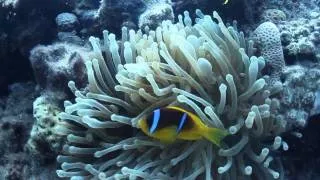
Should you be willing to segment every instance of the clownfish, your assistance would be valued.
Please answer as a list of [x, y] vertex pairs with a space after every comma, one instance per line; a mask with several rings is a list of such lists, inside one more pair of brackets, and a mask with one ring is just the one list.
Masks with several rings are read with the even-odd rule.
[[159, 140], [164, 143], [173, 143], [176, 139], [187, 140], [198, 140], [204, 138], [219, 146], [222, 139], [229, 134], [226, 130], [210, 127], [206, 126], [197, 115], [193, 114], [193, 113], [179, 107], [172, 106], [165, 107], [156, 109], [151, 113], [138, 121], [138, 125], [141, 130], [147, 135], [154, 138]]

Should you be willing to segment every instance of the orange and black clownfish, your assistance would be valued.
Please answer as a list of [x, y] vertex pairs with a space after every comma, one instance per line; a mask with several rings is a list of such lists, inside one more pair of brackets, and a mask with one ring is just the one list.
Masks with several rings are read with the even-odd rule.
[[139, 120], [139, 126], [142, 131], [147, 135], [154, 138], [158, 139], [162, 142], [167, 143], [173, 143], [176, 139], [187, 140], [198, 140], [204, 138], [219, 146], [221, 141], [224, 137], [228, 135], [228, 132], [225, 130], [209, 127], [204, 124], [198, 116], [186, 110], [179, 107], [172, 106], [165, 107], [156, 109], [150, 114], [143, 118]]

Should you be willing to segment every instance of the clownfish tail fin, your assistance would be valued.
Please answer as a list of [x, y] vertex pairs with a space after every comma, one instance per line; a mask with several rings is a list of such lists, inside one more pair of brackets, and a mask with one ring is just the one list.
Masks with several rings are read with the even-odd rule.
[[219, 148], [221, 144], [221, 140], [225, 138], [228, 134], [229, 135], [228, 131], [216, 128], [208, 128], [203, 135], [204, 137], [210, 141], [215, 144], [216, 144]]

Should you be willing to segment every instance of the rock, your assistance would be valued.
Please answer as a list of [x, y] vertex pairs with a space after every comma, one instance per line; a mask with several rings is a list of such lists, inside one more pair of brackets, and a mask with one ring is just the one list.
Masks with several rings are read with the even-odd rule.
[[65, 43], [56, 43], [56, 44], [45, 46], [40, 45], [35, 47], [30, 54], [30, 60], [34, 73], [36, 81], [40, 87], [48, 91], [61, 92], [69, 93], [69, 88], [66, 86], [71, 79], [81, 86], [84, 86], [87, 81], [85, 67], [84, 63], [84, 59], [88, 56], [89, 50], [83, 47]]
[[79, 23], [78, 19], [74, 14], [70, 13], [63, 12], [65, 13], [60, 13], [56, 18], [55, 20], [59, 31], [72, 31], [77, 29], [79, 25]]

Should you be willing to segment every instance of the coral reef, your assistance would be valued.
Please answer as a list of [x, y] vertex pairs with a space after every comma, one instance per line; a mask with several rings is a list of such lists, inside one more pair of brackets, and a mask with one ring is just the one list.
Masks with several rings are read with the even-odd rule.
[[[319, 28], [319, 19], [320, 15], [319, 2], [314, 0], [312, 1], [276, 1], [250, 2], [250, 6], [247, 11], [247, 13], [254, 14], [250, 19], [257, 19], [257, 23], [261, 23], [266, 21], [270, 21], [276, 24], [279, 29], [281, 36], [281, 42], [284, 48], [284, 54], [286, 58], [287, 64], [295, 64], [299, 60], [314, 60], [319, 61]], [[251, 9], [258, 6], [258, 10]], [[264, 12], [259, 14], [258, 16], [257, 12]], [[258, 18], [256, 17], [261, 16]]]
[[316, 94], [320, 87], [319, 85], [320, 75], [319, 65], [314, 63], [310, 63], [307, 65], [294, 65], [286, 67], [286, 68], [283, 74], [284, 84], [283, 82], [284, 89], [282, 92], [281, 99], [280, 101], [283, 112], [287, 121], [291, 122], [290, 124], [294, 126], [303, 126], [306, 124], [306, 120], [312, 115], [316, 114], [316, 112], [320, 110], [314, 109], [317, 105], [314, 104], [319, 103], [315, 101]]
[[30, 131], [33, 122], [32, 115], [32, 102], [38, 93], [35, 89], [35, 84], [31, 83], [17, 83], [10, 86], [10, 92], [9, 96], [5, 99], [3, 99], [3, 109], [0, 115], [1, 134], [0, 137], [0, 156], [10, 152], [15, 152], [15, 153], [23, 151], [24, 144], [27, 140], [29, 131]]
[[308, 19], [302, 18], [296, 19], [291, 21], [287, 21], [279, 24], [278, 26], [280, 30], [281, 34], [281, 40], [284, 47], [284, 51], [287, 56], [292, 57], [297, 57], [295, 58], [290, 58], [294, 61], [289, 63], [293, 65], [298, 57], [303, 57], [300, 59], [307, 59], [319, 61], [320, 59], [320, 50], [319, 52], [320, 44], [320, 13], [318, 13]]
[[276, 24], [286, 20], [286, 14], [282, 11], [278, 9], [268, 9], [264, 11], [261, 16], [261, 20], [264, 22], [268, 21], [272, 22]]
[[7, 159], [4, 164], [6, 164], [6, 166], [4, 168], [3, 172], [0, 172], [1, 173], [0, 177], [1, 179], [12, 180], [22, 179], [25, 177], [22, 175], [27, 174], [28, 168], [28, 158], [22, 153], [18, 153], [11, 157], [7, 157]]
[[31, 83], [17, 83], [10, 86], [9, 92], [10, 92], [8, 97], [1, 100], [0, 104], [3, 111], [0, 115], [0, 179], [10, 179], [14, 180], [18, 179], [27, 178], [30, 171], [22, 171], [31, 168], [28, 163], [30, 160], [28, 156], [25, 151], [24, 146], [27, 141], [29, 137], [29, 133], [31, 129], [33, 121], [32, 116], [32, 102], [37, 93], [35, 90], [35, 84]]
[[257, 8], [259, 9], [253, 11], [259, 12], [263, 12], [268, 9], [275, 9], [280, 10], [285, 13], [287, 18], [291, 20], [291, 19], [300, 18], [302, 17], [305, 18], [309, 17], [309, 13], [313, 11], [319, 12], [320, 8], [319, 7], [319, 2], [318, 0], [314, 0], [290, 1], [285, 1], [271, 0], [269, 1], [252, 1], [253, 3], [251, 8], [259, 7]]
[[[123, 24], [130, 24], [134, 25], [128, 28], [135, 28], [137, 24], [138, 20], [138, 16], [142, 13], [143, 13], [147, 6], [146, 1], [142, 0], [131, 0], [133, 1], [121, 0], [113, 2], [112, 2], [108, 0], [101, 0], [99, 8], [97, 14], [99, 22], [102, 28], [108, 28], [111, 32], [115, 32], [120, 30]], [[124, 22], [129, 22], [127, 23]]]
[[287, 173], [286, 179], [291, 179], [304, 180], [302, 179], [315, 180], [320, 177], [320, 172], [318, 168], [317, 168], [320, 164], [320, 159], [317, 153], [320, 151], [319, 136], [320, 138], [319, 123], [319, 114], [308, 117], [308, 122], [306, 126], [301, 130], [302, 137], [298, 134], [284, 137], [290, 145], [290, 149], [288, 151], [281, 153], [282, 159], [283, 159], [283, 163], [289, 173]]
[[1, 0], [0, 3], [0, 65], [0, 94], [8, 94], [7, 87], [16, 82], [25, 82], [33, 80], [32, 73], [32, 69], [28, 60], [30, 50], [36, 45], [40, 43], [45, 44], [51, 43], [56, 38], [56, 28], [54, 19], [60, 12], [68, 12], [72, 7], [71, 0], [65, 0], [49, 1], [45, 3], [41, 0], [33, 0], [11, 1], [12, 2], [17, 2], [14, 7], [12, 6], [2, 6], [2, 2], [11, 2], [7, 0]]
[[[57, 0], [53, 1], [33, 0], [0, 0], [0, 179], [57, 179], [55, 155], [59, 154], [64, 140], [68, 141], [57, 161], [62, 164], [57, 175], [78, 179], [91, 177], [104, 179], [105, 175], [111, 178], [141, 179], [176, 179], [182, 177], [188, 179], [270, 179], [286, 175], [285, 179], [320, 179], [319, 137], [320, 89], [319, 85], [320, 35], [320, 0], [287, 1], [229, 0], [228, 5], [223, 5], [224, 0], [117, 0]], [[136, 122], [155, 108], [167, 105], [177, 105], [200, 116], [206, 125], [224, 128], [232, 134], [224, 140], [223, 146], [217, 147], [204, 140], [192, 142], [178, 141], [174, 144], [166, 145], [144, 135], [136, 126]], [[184, 17], [172, 14], [183, 14], [185, 10], [193, 11], [196, 7], [211, 15], [215, 8], [226, 21], [238, 20], [241, 30], [250, 35], [256, 26], [259, 38], [255, 39], [253, 52], [252, 41], [245, 42], [242, 33], [237, 31], [236, 22], [226, 30], [218, 17], [210, 18], [197, 11], [196, 15], [186, 13]], [[90, 38], [94, 51], [87, 49], [89, 36], [101, 36], [101, 31], [106, 28], [103, 39], [99, 41], [94, 38]], [[251, 91], [255, 80], [260, 87], [246, 100], [241, 99], [245, 93]], [[66, 111], [58, 116], [63, 108], [62, 100], [75, 97], [75, 101], [65, 101]], [[174, 24], [162, 20], [173, 20], [174, 16], [179, 22]], [[281, 170], [280, 156], [286, 170]], [[279, 36], [285, 53], [282, 53]], [[70, 81], [71, 92], [66, 85]], [[281, 134], [286, 123], [286, 132]], [[230, 157], [225, 153], [233, 153]], [[122, 38], [116, 39], [114, 35]]]
[[38, 45], [30, 52], [30, 61], [34, 71], [34, 75], [38, 85], [42, 91], [42, 95], [35, 100], [33, 104], [33, 115], [35, 119], [35, 122], [30, 133], [30, 137], [26, 147], [28, 148], [29, 152], [38, 156], [51, 157], [55, 157], [60, 150], [64, 141], [62, 136], [56, 134], [56, 124], [58, 124], [60, 120], [57, 115], [62, 111], [59, 107], [59, 103], [70, 95], [70, 91], [66, 86], [70, 80], [74, 81], [83, 86], [87, 83], [85, 66], [83, 61], [83, 57], [87, 57], [90, 51], [86, 48], [66, 43], [57, 43], [49, 46]]
[[[185, 17], [179, 16], [176, 25], [169, 21], [165, 21], [154, 31], [150, 31], [145, 34], [140, 31], [123, 29], [120, 44], [116, 42], [115, 35], [104, 31], [104, 39], [101, 43], [99, 39], [93, 37], [89, 39], [93, 48], [92, 58], [85, 60], [88, 78], [88, 86], [83, 89], [78, 89], [72, 80], [68, 85], [76, 97], [75, 102], [65, 101], [65, 111], [58, 116], [64, 120], [57, 128], [57, 132], [67, 136], [68, 144], [63, 147], [63, 154], [58, 156], [57, 160], [61, 165], [61, 169], [57, 170], [58, 177], [110, 179], [133, 178], [152, 179], [193, 179], [200, 178], [205, 179], [220, 178], [239, 179], [243, 178], [254, 179], [283, 179], [284, 172], [280, 160], [272, 155], [271, 151], [281, 148], [288, 149], [288, 145], [279, 135], [285, 130], [286, 122], [279, 113], [279, 100], [273, 97], [276, 92], [271, 89], [262, 76], [261, 71], [265, 65], [265, 60], [261, 57], [251, 56], [252, 48], [252, 42], [246, 43], [243, 33], [237, 31], [235, 27], [226, 27], [217, 13], [213, 12], [213, 18], [197, 10], [196, 13], [198, 17], [194, 26], [188, 12], [184, 12]], [[230, 134], [223, 142], [220, 148], [205, 140], [191, 142], [179, 141], [169, 145], [162, 144], [156, 140], [146, 136], [137, 129], [137, 124], [140, 118], [151, 112], [155, 108], [173, 104], [189, 110], [197, 114], [206, 125], [228, 130]]]
[[2, 117], [9, 116], [17, 116], [25, 114], [31, 114], [32, 112], [32, 103], [30, 104], [35, 98], [38, 94], [39, 92], [35, 90], [35, 84], [31, 82], [26, 82], [28, 83], [15, 83], [10, 85], [8, 89], [10, 93], [7, 98], [4, 107], [5, 105], [3, 112]]
[[[48, 177], [53, 180], [58, 179], [55, 173], [54, 154], [36, 154], [30, 153], [29, 149], [25, 147], [30, 139], [30, 133], [34, 122], [32, 108], [33, 102], [38, 95], [39, 97], [39, 91], [34, 83], [29, 82], [27, 83], [16, 83], [11, 85], [9, 91], [9, 97], [0, 99], [0, 109], [4, 109], [0, 113], [0, 179], [10, 180], [27, 179], [48, 179]], [[38, 148], [42, 148], [45, 146], [40, 146]]]
[[[0, 146], [1, 144], [0, 155], [1, 159], [7, 154], [12, 153], [16, 153], [23, 152], [24, 150], [24, 145], [28, 138], [29, 132], [31, 128], [32, 124], [32, 116], [28, 114], [23, 114], [19, 117], [13, 115], [9, 116], [5, 116], [0, 119], [1, 120], [0, 125], [1, 129]], [[19, 118], [20, 118], [26, 121], [26, 122], [21, 121]]]
[[144, 29], [147, 26], [152, 29], [154, 29], [160, 25], [162, 21], [166, 20], [170, 20], [172, 21], [174, 20], [174, 16], [172, 7], [170, 4], [166, 3], [158, 3], [150, 5], [145, 12], [140, 15], [138, 25], [140, 29]]

